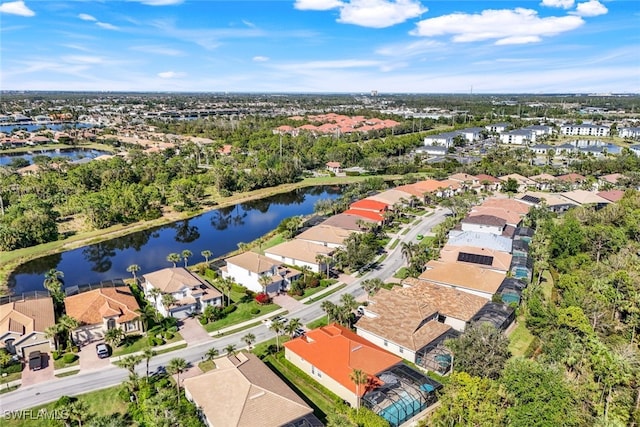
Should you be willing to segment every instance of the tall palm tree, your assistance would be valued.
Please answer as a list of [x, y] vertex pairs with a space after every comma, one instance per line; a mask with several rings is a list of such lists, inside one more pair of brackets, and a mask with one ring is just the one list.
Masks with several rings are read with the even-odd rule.
[[327, 280], [329, 277], [329, 266], [328, 268], [329, 260], [330, 258], [326, 256], [323, 254], [316, 254], [315, 260], [318, 264], [318, 268], [320, 273], [323, 265], [327, 267]]
[[142, 356], [136, 355], [129, 355], [117, 361], [116, 365], [129, 371], [130, 375], [134, 375], [136, 366], [142, 361]]
[[79, 322], [75, 319], [65, 314], [58, 319], [58, 323], [61, 331], [66, 335], [67, 343], [67, 348], [71, 348], [72, 344], [72, 331], [80, 326]]
[[214, 254], [209, 250], [203, 250], [202, 252], [201, 250], [201, 255], [205, 258], [205, 262], [208, 266], [209, 262], [209, 258]]
[[136, 264], [131, 264], [133, 265], [129, 265], [126, 270], [133, 275], [134, 282], [137, 283], [137, 275], [136, 273], [140, 270], [140, 266]]
[[417, 245], [411, 242], [403, 242], [401, 245], [401, 251], [402, 257], [406, 260], [407, 264], [410, 264], [411, 260], [415, 254], [415, 252], [417, 249]]
[[53, 299], [56, 304], [57, 313], [58, 312], [62, 311], [62, 303], [64, 299], [64, 293], [62, 289], [63, 283], [61, 279], [64, 277], [64, 272], [54, 269], [50, 269], [45, 275], [45, 279], [43, 283], [44, 287], [48, 290]]
[[148, 304], [135, 311], [141, 315], [139, 317], [143, 324], [145, 331], [149, 329], [151, 322], [158, 322], [158, 314], [159, 314], [155, 308]]
[[205, 353], [205, 359], [211, 361], [213, 361], [219, 355], [219, 351], [216, 348], [212, 347]]
[[172, 358], [168, 363], [166, 367], [167, 371], [170, 375], [176, 375], [177, 398], [177, 402], [180, 403], [180, 374], [184, 372], [187, 368], [188, 364], [186, 360], [182, 358]]
[[336, 312], [337, 306], [332, 302], [328, 300], [326, 300], [321, 303], [321, 307], [325, 312], [327, 315], [327, 323], [331, 323], [331, 319], [336, 319]]
[[251, 350], [252, 346], [256, 339], [255, 335], [251, 333], [249, 333], [242, 337], [242, 340], [246, 343], [249, 350]]
[[297, 329], [302, 327], [302, 323], [299, 318], [291, 318], [284, 328], [286, 333], [292, 338], [294, 335]]
[[162, 293], [159, 288], [152, 287], [148, 292], [149, 296], [153, 298], [154, 300], [154, 304], [157, 308], [158, 300], [158, 296], [159, 298], [162, 294]]
[[306, 287], [307, 281], [307, 275], [313, 272], [311, 270], [307, 265], [304, 265], [300, 267], [300, 271], [301, 270], [303, 274], [303, 279]]
[[104, 336], [105, 342], [115, 347], [119, 346], [126, 337], [125, 333], [122, 329], [118, 328], [112, 328], [107, 331]]
[[226, 293], [227, 298], [226, 298], [228, 306], [231, 302], [230, 297], [230, 292], [232, 288], [233, 280], [233, 279], [228, 277], [218, 281], [218, 284], [222, 290], [222, 291]]
[[151, 349], [152, 348], [146, 347], [143, 351], [142, 355], [141, 355], [143, 360], [144, 358], [146, 365], [146, 377], [147, 383], [149, 380], [149, 367], [150, 361], [156, 354], [156, 352]]
[[225, 351], [227, 356], [234, 356], [236, 353], [236, 346], [232, 344], [230, 344], [225, 347]]
[[259, 278], [258, 280], [260, 285], [261, 285], [263, 290], [263, 294], [267, 295], [267, 288], [272, 282], [272, 277], [267, 275], [268, 274], [262, 274]]
[[193, 254], [190, 250], [186, 249], [181, 252], [181, 255], [184, 261], [184, 266], [186, 269], [188, 261], [188, 260]]
[[277, 351], [279, 351], [279, 337], [282, 332], [284, 328], [284, 324], [279, 320], [273, 320], [269, 328], [271, 330], [275, 332], [276, 334], [276, 339]]
[[172, 263], [174, 268], [176, 267], [178, 261], [179, 262], [180, 262], [182, 258], [180, 254], [176, 253], [170, 253], [167, 257], [167, 261], [168, 261]]
[[53, 339], [55, 348], [57, 351], [59, 345], [58, 341], [59, 335], [62, 331], [59, 324], [55, 324], [46, 328], [44, 332], [47, 339]]
[[357, 412], [360, 408], [360, 401], [361, 397], [360, 392], [360, 385], [364, 385], [368, 382], [368, 378], [367, 374], [363, 371], [359, 369], [355, 369], [351, 372], [350, 377], [351, 381], [353, 381], [356, 386], [357, 406]]
[[171, 294], [166, 294], [162, 295], [162, 303], [165, 308], [167, 312], [167, 314], [169, 314], [169, 310], [170, 308], [176, 301], [175, 297]]

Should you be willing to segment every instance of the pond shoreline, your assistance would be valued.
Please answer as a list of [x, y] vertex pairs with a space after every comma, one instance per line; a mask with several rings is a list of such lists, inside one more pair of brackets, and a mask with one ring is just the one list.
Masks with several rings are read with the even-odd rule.
[[[0, 296], [9, 295], [8, 280], [12, 273], [21, 265], [31, 260], [45, 256], [64, 252], [90, 245], [125, 236], [131, 233], [142, 231], [183, 220], [189, 219], [214, 210], [279, 194], [285, 193], [302, 188], [316, 186], [349, 184], [358, 182], [370, 177], [361, 177], [333, 177], [307, 178], [295, 183], [285, 184], [275, 187], [266, 188], [244, 193], [240, 193], [220, 200], [217, 204], [213, 204], [197, 211], [185, 213], [166, 212], [162, 217], [155, 220], [139, 222], [127, 225], [116, 225], [103, 230], [95, 230], [75, 235], [65, 239], [36, 246], [8, 252], [0, 253]], [[385, 175], [380, 177], [386, 180], [392, 180], [402, 178], [398, 175]]]

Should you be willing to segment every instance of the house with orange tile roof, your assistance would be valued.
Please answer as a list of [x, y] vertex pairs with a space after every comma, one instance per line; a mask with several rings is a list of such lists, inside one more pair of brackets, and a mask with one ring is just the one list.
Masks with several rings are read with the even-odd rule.
[[376, 295], [370, 298], [369, 304], [364, 308], [364, 314], [356, 323], [357, 334], [362, 337], [388, 351], [416, 364], [416, 356], [427, 347], [433, 346], [435, 341], [441, 341], [446, 337], [454, 337], [459, 332], [463, 332], [470, 321], [487, 303], [486, 299], [466, 292], [417, 279], [410, 278], [403, 281], [403, 287], [395, 287], [390, 290], [380, 289]]
[[[165, 317], [183, 318], [203, 310], [207, 305], [222, 306], [222, 293], [205, 282], [196, 275], [185, 268], [179, 267], [162, 269], [142, 276], [143, 281], [142, 286], [148, 301]], [[172, 295], [173, 303], [166, 307], [163, 295]], [[160, 295], [155, 295], [156, 291]]]
[[66, 297], [64, 301], [66, 314], [79, 322], [80, 326], [71, 332], [75, 343], [82, 346], [94, 341], [102, 339], [108, 330], [116, 328], [123, 330], [127, 334], [140, 334], [143, 330], [138, 311], [140, 308], [129, 286], [118, 286], [116, 287], [107, 287], [88, 291]]
[[300, 271], [286, 266], [282, 263], [270, 258], [251, 251], [247, 251], [237, 255], [230, 257], [225, 260], [226, 266], [221, 269], [222, 276], [225, 278], [230, 278], [237, 283], [256, 293], [263, 292], [263, 286], [261, 282], [261, 277], [265, 276], [269, 277], [271, 281], [266, 288], [267, 293], [275, 293], [285, 290], [290, 286], [291, 282], [299, 277], [301, 273]]
[[381, 213], [373, 212], [367, 210], [355, 209], [347, 209], [342, 213], [348, 215], [353, 215], [365, 219], [373, 221], [380, 226], [384, 222], [384, 217]]
[[55, 318], [53, 301], [50, 296], [42, 297], [16, 299], [4, 304], [0, 305], [0, 343], [10, 354], [14, 354], [22, 358], [27, 358], [30, 352], [38, 350], [43, 353], [47, 353], [55, 349], [55, 344], [52, 339], [47, 337], [45, 332], [47, 328], [55, 325]]
[[621, 190], [617, 190], [613, 189], [615, 190], [603, 191], [596, 193], [596, 195], [607, 200], [611, 202], [617, 202], [623, 198], [625, 193], [625, 192]]
[[585, 177], [579, 174], [575, 173], [568, 173], [568, 174], [557, 176], [556, 179], [557, 181], [562, 182], [571, 186], [571, 188], [576, 189], [583, 183], [587, 180]]
[[[360, 403], [387, 420], [393, 426], [398, 426], [420, 413], [437, 401], [436, 391], [442, 386], [414, 369], [402, 363], [401, 358], [377, 346], [346, 328], [335, 323], [306, 332], [303, 336], [285, 343], [285, 358], [313, 379], [334, 393], [354, 407]], [[352, 379], [352, 373], [356, 370], [362, 371], [366, 376], [366, 384], [356, 385]]]
[[321, 427], [322, 423], [313, 415], [313, 410], [281, 379], [258, 358], [251, 353], [239, 353], [235, 355], [215, 359], [216, 368], [204, 374], [184, 380], [185, 397], [196, 405], [206, 426], [265, 427], [295, 426], [306, 427]]
[[510, 226], [517, 227], [521, 224], [524, 215], [517, 212], [511, 210], [505, 207], [497, 207], [486, 205], [481, 205], [473, 208], [469, 214], [469, 217], [484, 215], [485, 216], [491, 216], [499, 218], [504, 220], [505, 224]]
[[420, 280], [425, 280], [443, 286], [449, 287], [488, 299], [491, 299], [493, 295], [497, 292], [506, 276], [506, 273], [483, 268], [476, 265], [465, 263], [450, 263], [439, 261], [429, 261], [426, 265], [426, 269], [419, 277]]
[[341, 163], [339, 162], [335, 162], [331, 161], [326, 163], [326, 168], [331, 172], [336, 173], [336, 174], [341, 172]]
[[478, 179], [481, 186], [483, 188], [487, 191], [497, 191], [500, 187], [502, 181], [497, 178], [490, 175], [484, 174], [479, 174], [475, 176]]
[[492, 197], [485, 200], [479, 207], [498, 208], [498, 209], [507, 210], [515, 212], [520, 215], [527, 215], [531, 207], [526, 203], [515, 199], [503, 197]]
[[364, 210], [377, 213], [382, 214], [389, 209], [389, 205], [387, 203], [367, 198], [367, 199], [358, 200], [350, 205], [350, 209]]

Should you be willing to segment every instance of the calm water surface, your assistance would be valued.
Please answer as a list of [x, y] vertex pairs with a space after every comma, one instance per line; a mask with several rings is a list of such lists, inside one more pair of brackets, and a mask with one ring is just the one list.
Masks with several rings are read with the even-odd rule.
[[53, 158], [60, 157], [64, 157], [68, 158], [72, 161], [87, 158], [94, 158], [104, 154], [111, 154], [111, 153], [104, 151], [92, 149], [81, 149], [59, 150], [46, 150], [34, 148], [31, 153], [11, 154], [3, 154], [0, 151], [0, 166], [5, 166], [11, 164], [12, 161], [17, 158], [22, 158], [32, 163], [35, 156], [47, 156]]
[[9, 285], [12, 292], [19, 293], [43, 289], [44, 274], [53, 267], [63, 272], [65, 286], [79, 285], [132, 276], [126, 270], [129, 265], [138, 264], [141, 268], [138, 275], [172, 266], [166, 259], [169, 253], [179, 253], [188, 248], [193, 254], [190, 264], [205, 260], [200, 254], [203, 250], [210, 250], [215, 258], [237, 249], [240, 242], [250, 242], [276, 228], [283, 219], [293, 216], [312, 214], [315, 202], [320, 199], [335, 198], [340, 194], [340, 187], [311, 187], [295, 191], [208, 212], [188, 220], [181, 221], [66, 252], [36, 259], [19, 267], [9, 279]]

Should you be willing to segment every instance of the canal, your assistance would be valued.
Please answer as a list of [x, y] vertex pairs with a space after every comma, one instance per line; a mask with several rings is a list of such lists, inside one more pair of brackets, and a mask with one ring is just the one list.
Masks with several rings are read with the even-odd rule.
[[129, 265], [136, 264], [140, 266], [139, 275], [173, 265], [166, 260], [169, 253], [180, 253], [186, 249], [194, 253], [188, 264], [194, 264], [205, 260], [200, 253], [205, 250], [210, 250], [215, 258], [237, 249], [239, 243], [252, 241], [276, 228], [283, 219], [293, 216], [312, 214], [316, 200], [337, 198], [342, 190], [338, 187], [321, 186], [305, 188], [208, 212], [187, 220], [179, 221], [152, 229], [132, 233], [128, 235], [69, 251], [32, 260], [18, 267], [9, 279], [9, 290], [16, 294], [43, 289], [44, 274], [53, 268], [64, 272], [64, 286], [79, 285], [132, 276], [126, 270]]
[[15, 159], [23, 159], [29, 162], [30, 164], [33, 163], [34, 157], [41, 156], [46, 156], [53, 159], [62, 157], [67, 158], [71, 161], [74, 161], [87, 158], [88, 159], [93, 159], [101, 155], [112, 154], [108, 152], [94, 149], [87, 149], [79, 148], [56, 150], [48, 150], [41, 148], [34, 148], [30, 153], [4, 153], [0, 152], [0, 166], [10, 166]]

